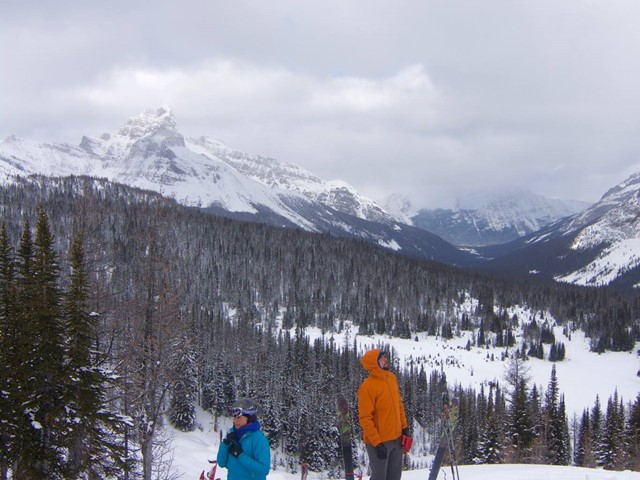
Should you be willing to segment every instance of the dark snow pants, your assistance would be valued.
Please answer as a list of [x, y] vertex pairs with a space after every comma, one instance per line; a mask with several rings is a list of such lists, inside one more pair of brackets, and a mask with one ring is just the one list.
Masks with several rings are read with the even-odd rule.
[[403, 454], [401, 444], [401, 438], [387, 442], [383, 442], [387, 449], [387, 458], [383, 459], [379, 459], [374, 446], [366, 444], [366, 447], [369, 458], [369, 464], [371, 472], [370, 480], [400, 480], [402, 473]]

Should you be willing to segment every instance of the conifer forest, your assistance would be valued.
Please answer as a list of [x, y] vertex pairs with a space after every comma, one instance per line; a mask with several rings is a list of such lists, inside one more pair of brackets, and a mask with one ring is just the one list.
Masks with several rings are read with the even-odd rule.
[[[355, 325], [361, 334], [387, 334], [410, 339], [417, 331], [450, 338], [462, 330], [473, 330], [479, 344], [490, 343], [513, 347], [506, 379], [478, 391], [449, 383], [441, 372], [401, 366], [390, 351], [410, 419], [424, 454], [436, 451], [443, 396], [455, 396], [459, 402], [459, 421], [455, 439], [460, 463], [540, 463], [640, 470], [640, 393], [636, 399], [600, 398], [571, 426], [567, 416], [562, 389], [553, 369], [547, 385], [541, 390], [527, 375], [527, 357], [545, 354], [562, 361], [565, 349], [544, 324], [528, 324], [525, 344], [515, 344], [513, 332], [523, 320], [502, 313], [508, 305], [526, 305], [533, 311], [548, 312], [568, 330], [584, 330], [594, 351], [631, 351], [640, 337], [640, 297], [605, 288], [586, 288], [489, 275], [398, 255], [359, 241], [217, 217], [152, 193], [94, 178], [30, 178], [0, 187], [0, 478], [168, 479], [163, 458], [167, 440], [161, 435], [163, 421], [185, 431], [196, 429], [195, 411], [198, 406], [218, 417], [226, 416], [230, 403], [239, 396], [254, 396], [262, 406], [260, 419], [278, 465], [294, 473], [302, 462], [337, 479], [341, 474], [335, 396], [341, 392], [356, 411], [356, 391], [365, 374], [353, 338], [337, 343], [332, 335]], [[479, 300], [475, 314], [457, 318], [454, 307], [466, 296]], [[322, 338], [311, 341], [304, 332], [308, 326], [322, 330]], [[354, 422], [354, 442], [359, 439], [359, 426]]]

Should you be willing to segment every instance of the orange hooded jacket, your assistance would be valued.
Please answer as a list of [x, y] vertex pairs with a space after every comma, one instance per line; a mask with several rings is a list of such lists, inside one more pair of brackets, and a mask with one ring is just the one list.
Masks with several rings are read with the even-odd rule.
[[383, 442], [401, 438], [402, 430], [407, 427], [407, 421], [396, 377], [392, 372], [379, 368], [378, 361], [379, 349], [367, 351], [361, 360], [362, 366], [369, 372], [369, 376], [363, 381], [358, 391], [358, 404], [359, 422], [363, 432], [363, 443], [376, 446]]

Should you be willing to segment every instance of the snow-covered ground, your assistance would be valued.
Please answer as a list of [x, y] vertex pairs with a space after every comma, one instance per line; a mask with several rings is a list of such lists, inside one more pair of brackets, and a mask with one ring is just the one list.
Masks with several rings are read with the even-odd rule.
[[[640, 358], [637, 353], [640, 348], [639, 341], [632, 352], [608, 352], [601, 354], [591, 352], [589, 342], [582, 331], [573, 332], [570, 339], [563, 335], [561, 327], [554, 327], [556, 341], [564, 343], [566, 350], [566, 359], [555, 363], [559, 387], [565, 397], [566, 409], [569, 420], [575, 415], [579, 418], [585, 408], [592, 408], [598, 394], [604, 410], [608, 399], [617, 390], [619, 396], [625, 403], [634, 401], [640, 390]], [[472, 332], [463, 332], [461, 336], [448, 340], [420, 333], [417, 340], [378, 336], [373, 337], [357, 336], [358, 346], [363, 350], [374, 348], [381, 342], [389, 345], [397, 352], [400, 362], [407, 367], [413, 362], [415, 372], [423, 364], [427, 374], [434, 369], [445, 371], [449, 387], [459, 384], [479, 389], [480, 384], [496, 381], [502, 383], [507, 363], [502, 357], [507, 348], [465, 348], [471, 339]], [[531, 358], [524, 364], [529, 368], [533, 383], [546, 390], [549, 383], [553, 362]], [[311, 339], [322, 336], [319, 330], [307, 329]], [[342, 345], [344, 341], [342, 336], [335, 336], [336, 345]], [[549, 345], [545, 345], [545, 355], [549, 354]], [[508, 354], [515, 353], [513, 347]], [[519, 318], [528, 318], [521, 314]]]
[[[582, 332], [574, 332], [570, 339], [564, 336], [561, 328], [555, 328], [556, 340], [564, 343], [566, 348], [566, 360], [555, 363], [560, 388], [565, 397], [570, 422], [574, 414], [579, 417], [584, 408], [591, 408], [598, 394], [604, 409], [608, 399], [616, 390], [625, 403], [634, 401], [640, 390], [640, 377], [636, 376], [640, 368], [640, 360], [637, 354], [640, 344], [630, 353], [609, 352], [602, 354], [596, 354], [589, 351], [589, 343]], [[461, 384], [465, 386], [477, 387], [483, 382], [502, 380], [506, 363], [502, 358], [505, 349], [472, 347], [469, 351], [465, 347], [469, 339], [467, 333], [448, 341], [420, 334], [417, 341], [380, 336], [373, 337], [357, 336], [359, 348], [366, 349], [376, 347], [381, 341], [395, 348], [401, 363], [413, 361], [415, 365], [423, 363], [427, 372], [437, 368], [446, 372], [449, 385]], [[459, 466], [460, 477], [464, 480], [640, 480], [640, 472], [616, 472], [582, 468], [529, 465]], [[201, 471], [208, 468], [207, 459], [215, 459], [218, 447], [220, 430], [225, 431], [230, 424], [229, 419], [220, 419], [216, 430], [211, 416], [199, 410], [198, 421], [201, 428], [189, 434], [170, 429], [174, 448], [174, 470], [185, 479], [197, 479]], [[527, 362], [534, 382], [545, 390], [549, 381], [552, 365], [551, 361], [532, 358]], [[290, 474], [281, 469], [270, 472], [269, 480], [297, 480], [300, 474]], [[425, 469], [404, 472], [403, 480], [426, 480], [429, 474]], [[327, 480], [327, 473], [309, 472], [309, 480], [321, 479]], [[451, 473], [448, 467], [440, 472], [439, 480], [451, 480]], [[308, 334], [312, 340], [322, 335], [319, 330], [307, 329]], [[342, 335], [334, 335], [334, 340], [339, 346], [345, 341]], [[218, 469], [217, 476], [226, 480], [226, 469]], [[348, 336], [352, 339], [356, 331], [350, 331]]]
[[[459, 466], [460, 479], [465, 480], [640, 480], [640, 472], [622, 472], [572, 467], [540, 465], [476, 465], [472, 466]], [[187, 433], [172, 430], [174, 452], [173, 469], [183, 480], [197, 480], [201, 472], [210, 468], [207, 460], [216, 458], [219, 442], [219, 434], [214, 430], [212, 417], [200, 411], [198, 416], [202, 429]], [[282, 470], [272, 470], [268, 476], [268, 480], [299, 480], [300, 474], [291, 474]], [[403, 480], [427, 480], [429, 473], [427, 469], [407, 471], [403, 473]], [[452, 480], [450, 467], [446, 464], [439, 473], [438, 480]], [[309, 472], [307, 480], [328, 480], [326, 473]], [[227, 476], [227, 469], [217, 468], [216, 477], [225, 480]], [[229, 424], [229, 420], [221, 420], [223, 430]], [[365, 475], [362, 480], [367, 480], [369, 476]]]

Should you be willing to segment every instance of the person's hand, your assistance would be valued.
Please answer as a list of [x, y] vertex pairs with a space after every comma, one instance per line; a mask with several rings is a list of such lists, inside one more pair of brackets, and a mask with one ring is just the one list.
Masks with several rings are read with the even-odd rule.
[[232, 431], [233, 432], [229, 432], [225, 438], [223, 439], [223, 443], [228, 446], [235, 442], [237, 438], [237, 436], [236, 432]]
[[386, 459], [387, 457], [387, 450], [386, 446], [382, 443], [379, 444], [379, 445], [375, 447], [376, 453], [378, 458], [381, 459]]
[[408, 427], [407, 427], [402, 430], [402, 435], [409, 437], [412, 437], [412, 432], [410, 428]]
[[238, 441], [234, 441], [229, 448], [229, 453], [232, 455], [236, 458], [240, 455], [243, 451], [242, 445]]

